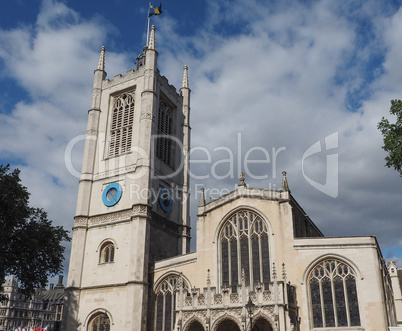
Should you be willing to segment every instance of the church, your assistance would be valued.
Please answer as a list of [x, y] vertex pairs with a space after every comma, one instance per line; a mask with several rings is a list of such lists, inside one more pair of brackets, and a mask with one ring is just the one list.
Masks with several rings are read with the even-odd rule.
[[188, 67], [184, 65], [182, 86], [178, 92], [158, 70], [154, 25], [148, 43], [136, 61], [134, 69], [110, 79], [105, 78], [105, 48], [102, 47], [98, 65], [95, 71], [91, 105], [89, 110], [82, 170], [80, 177], [64, 311], [63, 330], [96, 331], [123, 330], [142, 331], [238, 331], [253, 330], [266, 331], [349, 330], [358, 331], [402, 330], [402, 313], [401, 276], [395, 263], [386, 264], [375, 236], [349, 237], [325, 237], [292, 195], [285, 171], [280, 189], [251, 188], [242, 174], [235, 190], [209, 202], [201, 194], [196, 225], [196, 250], [190, 253], [189, 189], [190, 117], [190, 95]]

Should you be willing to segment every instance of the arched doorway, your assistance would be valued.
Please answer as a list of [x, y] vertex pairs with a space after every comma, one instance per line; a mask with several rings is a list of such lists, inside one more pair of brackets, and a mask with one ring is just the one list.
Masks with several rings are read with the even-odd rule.
[[253, 326], [252, 331], [273, 331], [273, 329], [270, 323], [265, 319], [260, 317], [254, 321], [253, 322]]
[[236, 323], [233, 320], [227, 319], [219, 323], [217, 330], [218, 331], [240, 331], [240, 329]]
[[200, 322], [195, 320], [196, 321], [191, 322], [191, 323], [188, 328], [185, 329], [188, 331], [204, 331], [204, 329]]

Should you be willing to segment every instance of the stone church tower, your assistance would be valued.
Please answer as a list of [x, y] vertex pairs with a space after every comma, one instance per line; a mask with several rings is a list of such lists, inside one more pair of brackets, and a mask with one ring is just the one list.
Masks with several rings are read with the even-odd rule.
[[147, 321], [153, 317], [152, 286], [153, 281], [149, 275], [149, 270], [157, 260], [183, 254], [189, 251], [190, 231], [189, 225], [188, 172], [188, 154], [190, 138], [189, 116], [190, 108], [190, 90], [188, 84], [188, 68], [184, 67], [183, 83], [179, 93], [157, 69], [157, 53], [155, 45], [155, 29], [153, 25], [148, 45], [137, 59], [135, 70], [130, 70], [124, 76], [118, 75], [111, 80], [106, 79], [105, 64], [105, 48], [102, 47], [98, 66], [95, 71], [91, 107], [89, 111], [84, 155], [78, 195], [67, 287], [67, 303], [64, 330], [147, 330]]

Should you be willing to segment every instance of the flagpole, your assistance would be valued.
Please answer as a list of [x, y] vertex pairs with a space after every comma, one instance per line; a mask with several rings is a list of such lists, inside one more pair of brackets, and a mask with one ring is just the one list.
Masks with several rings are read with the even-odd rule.
[[150, 15], [151, 2], [149, 2], [148, 12], [148, 16], [147, 21], [148, 19], [147, 26], [147, 31], [146, 46], [148, 46], [149, 40], [149, 31], [150, 21], [150, 17], [149, 13]]

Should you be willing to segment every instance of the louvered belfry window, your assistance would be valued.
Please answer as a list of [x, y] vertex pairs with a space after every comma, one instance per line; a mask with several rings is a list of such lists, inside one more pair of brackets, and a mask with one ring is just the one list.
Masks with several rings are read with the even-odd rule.
[[255, 286], [258, 284], [264, 284], [265, 288], [268, 289], [270, 278], [270, 269], [268, 235], [267, 225], [260, 215], [250, 210], [240, 210], [228, 218], [221, 228], [220, 235], [220, 250], [222, 287], [231, 287], [232, 291], [236, 291], [239, 284], [241, 284], [242, 270], [244, 270], [245, 285]]
[[159, 104], [158, 117], [158, 136], [156, 144], [156, 156], [166, 164], [168, 165], [172, 165], [172, 159], [173, 161], [172, 152], [172, 132], [173, 112], [172, 107], [168, 105], [165, 100], [161, 99]]
[[132, 135], [133, 131], [134, 107], [134, 92], [128, 93], [128, 92], [120, 95], [114, 98], [113, 103], [110, 136], [109, 153], [109, 157], [116, 156], [122, 154], [131, 150]]

